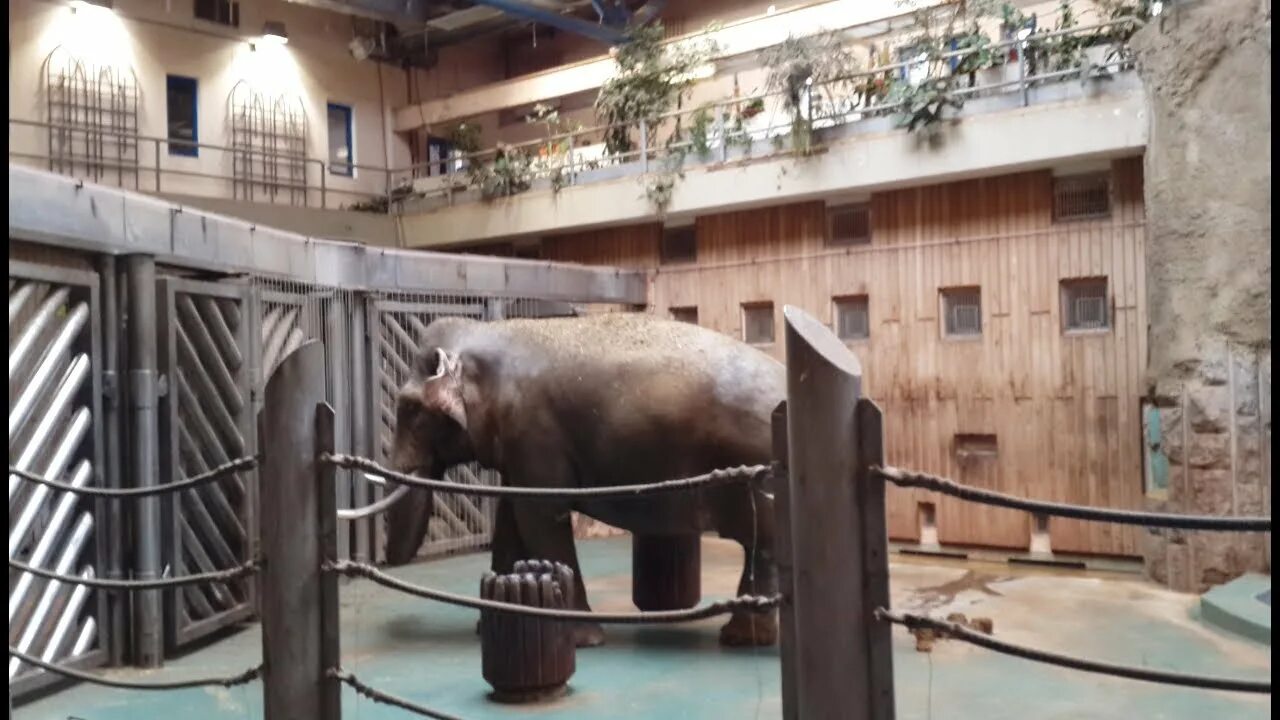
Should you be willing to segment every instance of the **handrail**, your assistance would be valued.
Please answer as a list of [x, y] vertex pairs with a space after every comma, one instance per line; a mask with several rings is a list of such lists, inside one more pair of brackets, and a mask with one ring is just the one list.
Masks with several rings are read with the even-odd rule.
[[[86, 165], [154, 174], [157, 193], [162, 174], [260, 184], [285, 192], [319, 193], [321, 207], [327, 206], [326, 196], [329, 192], [355, 198], [386, 199], [389, 211], [392, 197], [423, 170], [444, 165], [446, 181], [460, 174], [459, 167], [482, 163], [501, 152], [522, 152], [553, 144], [568, 143], [571, 149], [557, 168], [573, 177], [586, 163], [573, 155], [574, 141], [614, 129], [634, 127], [635, 123], [616, 123], [569, 130], [518, 143], [501, 143], [469, 153], [458, 153], [446, 158], [395, 167], [385, 167], [343, 162], [340, 166], [382, 177], [382, 188], [365, 191], [333, 186], [327, 181], [332, 164], [322, 159], [251, 148], [236, 148], [222, 145], [127, 133], [105, 128], [91, 128], [10, 117], [10, 124], [95, 137], [123, 138], [156, 145], [156, 164], [120, 163], [104, 158], [73, 158], [68, 161]], [[191, 147], [302, 165], [304, 178], [302, 183], [266, 178], [243, 178], [161, 166], [159, 148], [161, 143], [174, 147]], [[648, 138], [640, 147], [604, 158], [610, 164], [621, 164], [660, 156], [671, 148], [687, 148], [691, 142], [684, 140], [662, 144], [655, 142], [656, 126], [707, 112], [714, 113], [717, 134], [723, 136], [728, 129], [720, 114], [724, 109], [778, 98], [785, 93], [776, 91], [723, 99], [664, 113], [642, 125], [641, 134]], [[998, 53], [1006, 49], [1035, 47], [1054, 38], [1084, 34], [1119, 26], [1142, 26], [1140, 18], [1126, 17], [1066, 29], [1034, 33], [1026, 38], [1013, 38], [990, 43], [985, 49]], [[813, 92], [883, 76], [930, 61], [942, 61], [974, 55], [974, 49], [956, 49], [922, 60], [910, 60], [877, 66], [814, 84]], [[1041, 83], [1078, 74], [1078, 70], [1072, 69], [1026, 75], [1024, 70], [1017, 79], [951, 90], [957, 97], [1017, 86], [1025, 90], [1033, 83]], [[811, 120], [834, 119], [849, 113], [882, 114], [900, 110], [902, 102], [863, 103], [844, 111], [811, 115]], [[775, 123], [771, 119], [766, 127], [746, 130], [753, 136], [772, 135], [775, 130], [789, 126], [789, 122]], [[10, 156], [35, 160], [58, 161], [50, 155], [10, 151]], [[319, 168], [321, 184], [313, 185], [304, 180], [313, 165]], [[451, 182], [427, 195], [450, 195], [455, 183]], [[1126, 61], [1118, 60], [1103, 67], [1122, 67]], [[549, 165], [539, 170], [557, 169]]]

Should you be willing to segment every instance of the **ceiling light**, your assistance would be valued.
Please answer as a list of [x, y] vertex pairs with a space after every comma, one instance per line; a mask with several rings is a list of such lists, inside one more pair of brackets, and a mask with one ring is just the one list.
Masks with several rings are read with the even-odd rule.
[[276, 21], [267, 21], [264, 25], [261, 40], [262, 44], [270, 44], [285, 45], [289, 41], [284, 23]]

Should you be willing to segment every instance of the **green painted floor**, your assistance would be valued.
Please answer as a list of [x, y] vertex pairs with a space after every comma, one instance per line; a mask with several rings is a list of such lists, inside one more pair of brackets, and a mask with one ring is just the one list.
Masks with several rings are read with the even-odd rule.
[[[475, 612], [403, 597], [361, 581], [343, 587], [343, 665], [370, 684], [464, 718], [777, 718], [780, 714], [777, 649], [724, 650], [716, 642], [719, 619], [666, 629], [610, 627], [606, 646], [578, 652], [578, 669], [567, 696], [546, 705], [515, 707], [490, 703], [481, 675]], [[1197, 598], [1163, 591], [1130, 576], [1017, 570], [998, 564], [903, 560], [892, 567], [894, 607], [992, 618], [999, 638], [1113, 662], [1251, 678], [1270, 678], [1270, 648], [1213, 629], [1192, 617]], [[949, 641], [939, 642], [931, 653], [919, 653], [906, 630], [894, 630], [896, 693], [899, 718], [1047, 720], [1089, 718], [1270, 718], [1270, 698], [1156, 686], [1040, 666]], [[139, 720], [150, 719], [206, 720], [262, 716], [260, 684], [242, 688], [145, 693], [77, 686], [18, 709], [14, 716], [21, 719]], [[579, 546], [593, 604], [599, 610], [626, 610], [630, 607], [629, 542], [625, 537], [583, 541]], [[158, 673], [116, 672], [121, 677], [175, 677], [231, 673], [259, 661], [259, 632], [253, 626], [175, 661]], [[474, 594], [488, 557], [479, 553], [397, 569], [396, 574], [424, 585]], [[742, 554], [736, 546], [708, 538], [703, 549], [705, 599], [727, 597], [736, 585]], [[344, 719], [410, 718], [397, 709], [373, 703], [344, 691]]]

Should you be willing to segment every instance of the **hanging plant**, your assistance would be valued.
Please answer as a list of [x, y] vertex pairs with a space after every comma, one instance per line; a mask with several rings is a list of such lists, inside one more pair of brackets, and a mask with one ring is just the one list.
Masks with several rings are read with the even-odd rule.
[[629, 154], [636, 147], [631, 136], [643, 120], [655, 127], [660, 117], [676, 108], [694, 82], [696, 70], [709, 62], [716, 52], [716, 45], [705, 37], [663, 45], [664, 32], [661, 23], [655, 23], [631, 29], [629, 42], [618, 48], [616, 55], [618, 72], [601, 87], [595, 103], [595, 109], [600, 123], [606, 126], [605, 149], [609, 155]]
[[838, 35], [828, 32], [802, 37], [789, 36], [781, 43], [761, 52], [761, 63], [767, 68], [766, 93], [781, 93], [783, 110], [790, 116], [792, 149], [801, 155], [811, 153], [813, 111], [827, 98], [833, 99], [845, 85], [852, 85], [851, 75], [858, 71], [858, 63], [842, 45]]

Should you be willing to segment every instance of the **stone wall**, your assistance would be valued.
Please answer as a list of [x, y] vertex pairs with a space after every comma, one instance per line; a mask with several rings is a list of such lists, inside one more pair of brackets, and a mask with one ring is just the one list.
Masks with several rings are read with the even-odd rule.
[[[1145, 196], [1148, 233], [1146, 267], [1150, 324], [1148, 368], [1149, 400], [1159, 408], [1160, 436], [1156, 451], [1168, 458], [1168, 487], [1150, 505], [1170, 512], [1270, 515], [1270, 212], [1270, 2], [1256, 0], [1166, 3], [1167, 11], [1138, 33], [1133, 42], [1149, 102], [1151, 129], [1145, 160]], [[1147, 569], [1154, 579], [1179, 590], [1200, 591], [1248, 571], [1270, 571], [1269, 536], [1216, 533], [1149, 533], [1144, 544]]]

